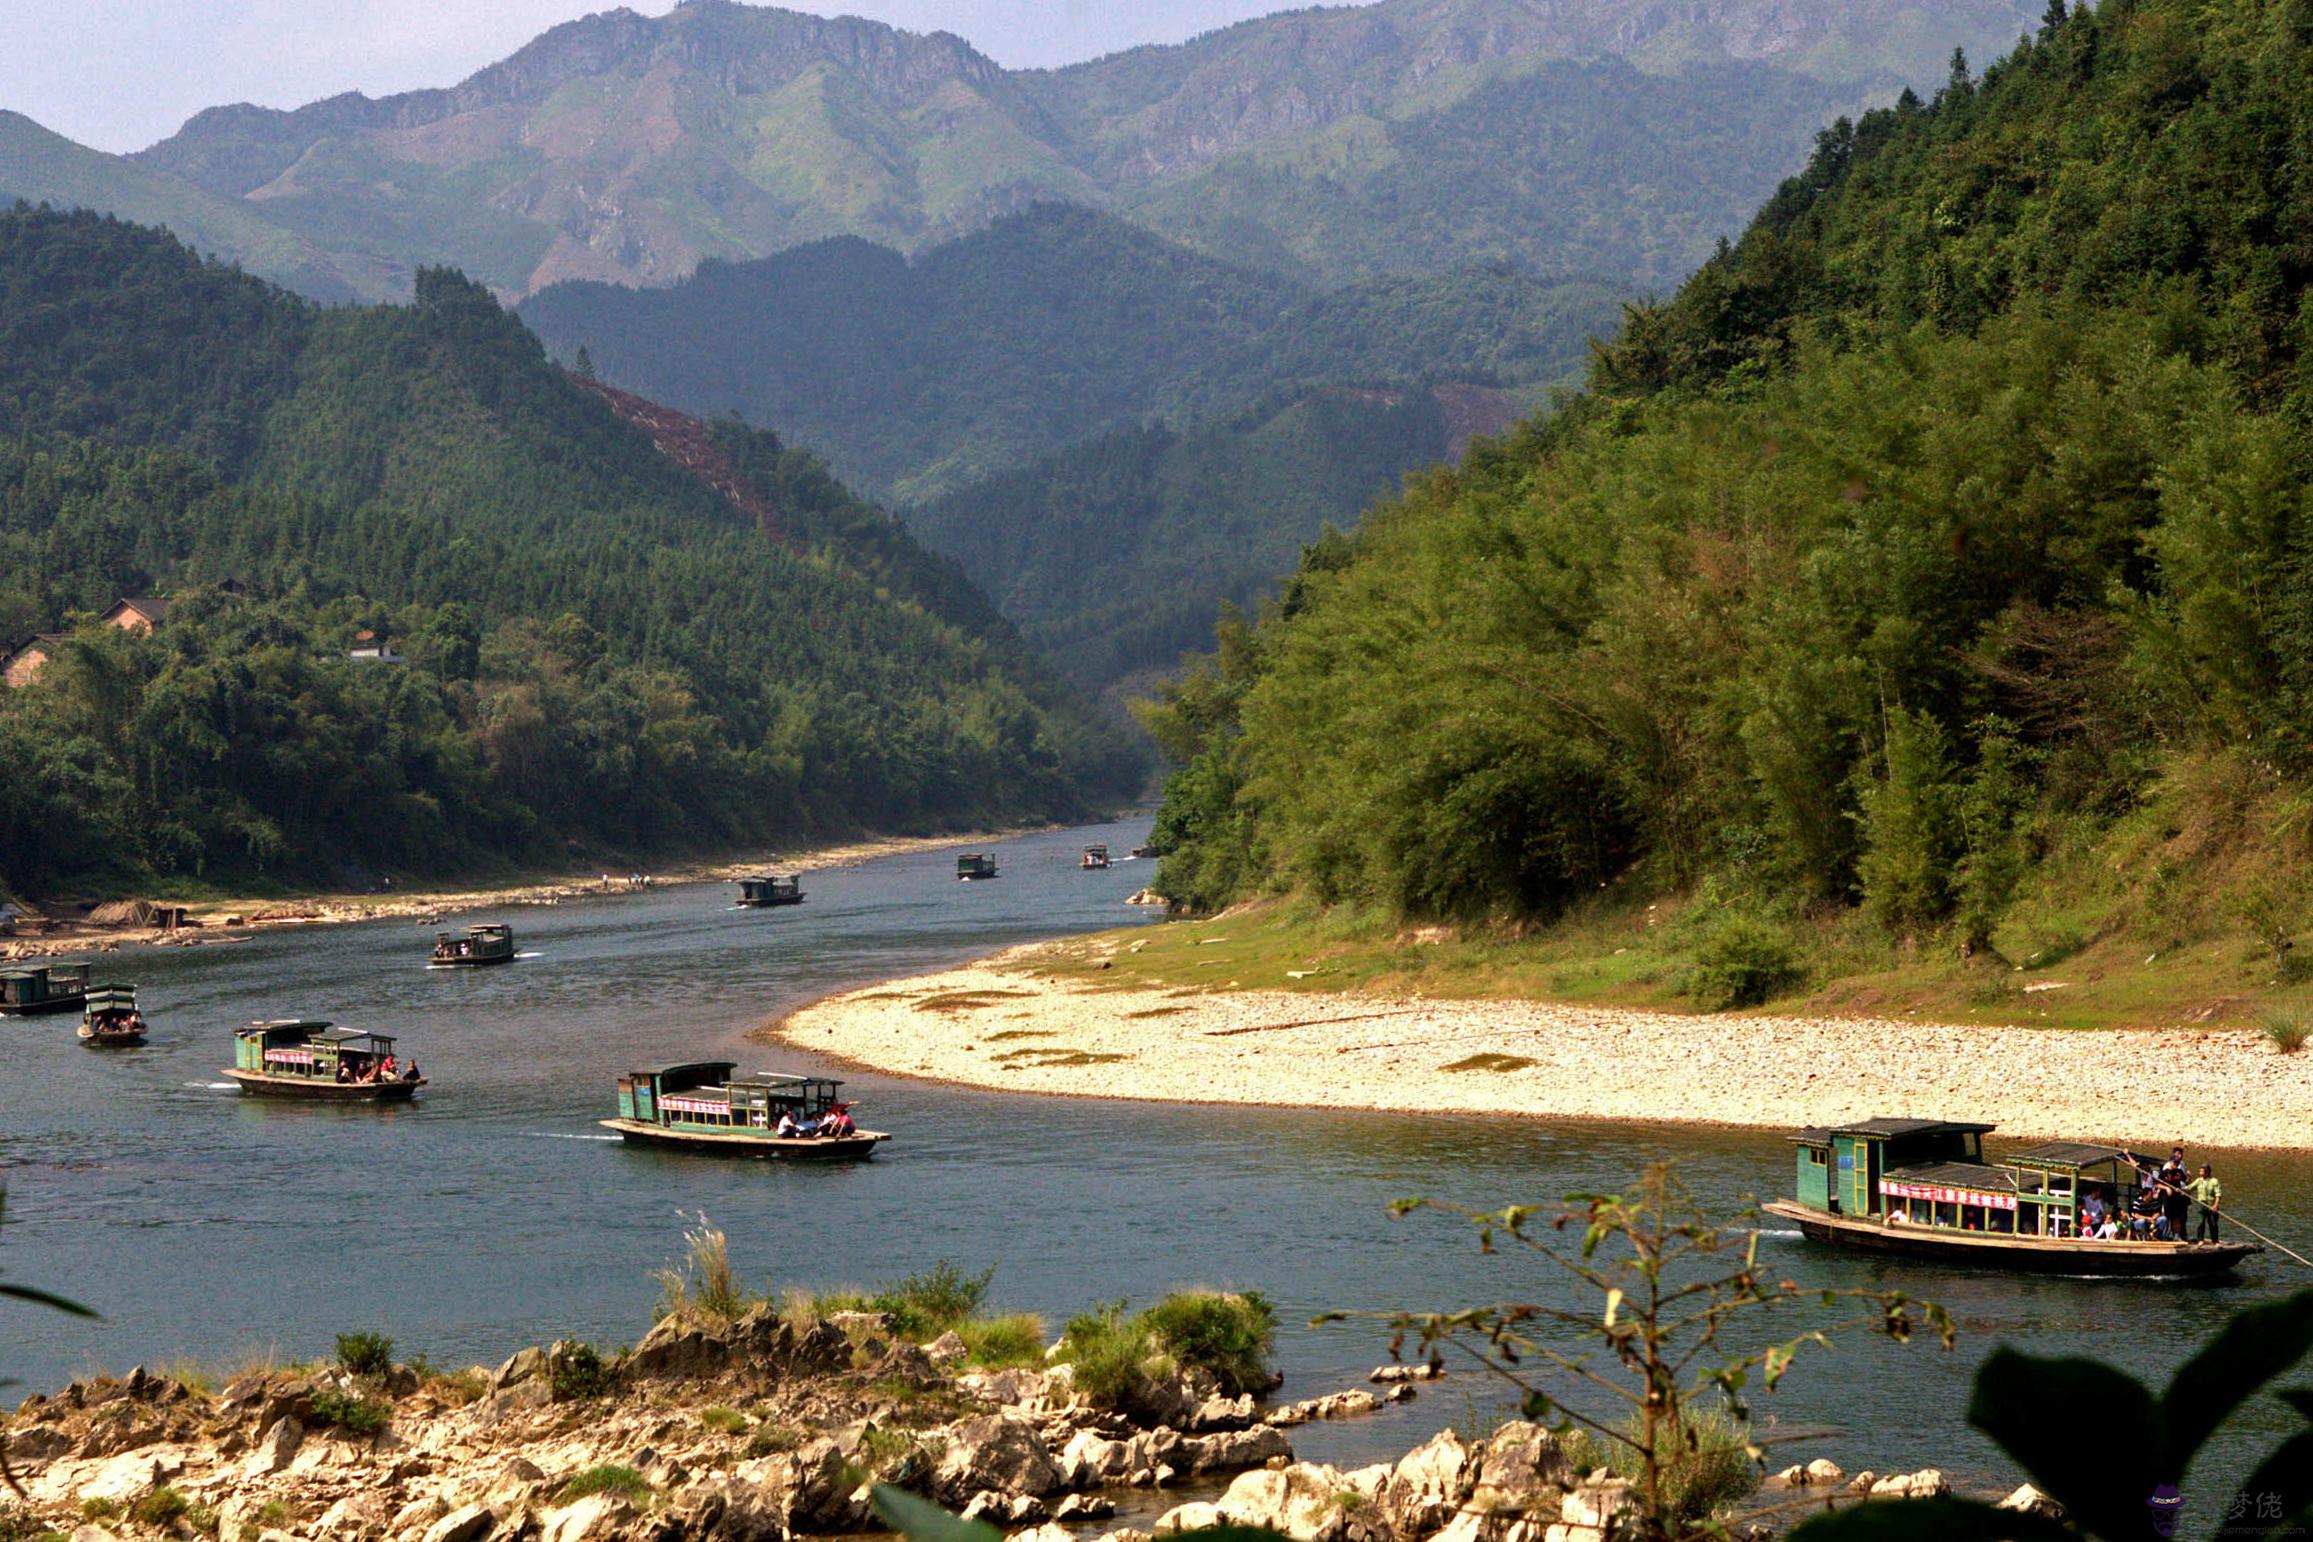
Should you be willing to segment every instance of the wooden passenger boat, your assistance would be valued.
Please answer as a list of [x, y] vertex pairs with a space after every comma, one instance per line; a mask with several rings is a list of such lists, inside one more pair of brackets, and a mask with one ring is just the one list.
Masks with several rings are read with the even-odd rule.
[[1104, 870], [1111, 866], [1108, 848], [1103, 844], [1093, 844], [1084, 848], [1080, 866], [1086, 870]]
[[972, 881], [992, 879], [998, 877], [998, 868], [993, 856], [975, 853], [961, 856], [956, 860], [956, 875], [959, 881]]
[[736, 904], [745, 908], [769, 908], [797, 905], [803, 902], [806, 894], [800, 888], [800, 875], [787, 876], [760, 876], [740, 880], [741, 894]]
[[132, 1046], [146, 1042], [146, 1025], [139, 1008], [135, 987], [127, 985], [109, 984], [91, 987], [86, 994], [83, 1019], [78, 1029], [78, 1038], [94, 1047]]
[[2044, 1143], [1987, 1161], [1981, 1146], [1990, 1124], [1902, 1118], [1876, 1118], [1849, 1125], [1801, 1130], [1793, 1139], [1796, 1150], [1796, 1198], [1770, 1201], [1763, 1212], [1792, 1222], [1813, 1242], [1903, 1257], [2043, 1274], [2176, 1279], [2221, 1275], [2262, 1250], [2256, 1243], [2166, 1240], [2140, 1235], [2098, 1240], [2084, 1218], [2100, 1210], [2126, 1217], [2149, 1178], [2124, 1149], [2074, 1142]]
[[499, 923], [487, 923], [469, 927], [464, 938], [457, 938], [447, 931], [438, 933], [430, 962], [437, 967], [478, 967], [512, 962], [515, 956], [515, 942], [510, 926]]
[[0, 1015], [32, 1015], [70, 1011], [83, 1007], [93, 971], [88, 962], [52, 960], [0, 972]]
[[709, 1061], [637, 1070], [618, 1079], [619, 1116], [599, 1123], [630, 1141], [721, 1154], [796, 1160], [868, 1158], [888, 1134], [859, 1128], [843, 1134], [782, 1135], [783, 1119], [809, 1128], [854, 1106], [839, 1099], [839, 1080], [768, 1073], [734, 1077], [735, 1061]]
[[337, 1028], [325, 1020], [276, 1020], [252, 1024], [236, 1033], [236, 1064], [223, 1072], [249, 1094], [338, 1102], [410, 1101], [427, 1080], [416, 1074], [415, 1061], [389, 1068], [395, 1040], [389, 1036]]

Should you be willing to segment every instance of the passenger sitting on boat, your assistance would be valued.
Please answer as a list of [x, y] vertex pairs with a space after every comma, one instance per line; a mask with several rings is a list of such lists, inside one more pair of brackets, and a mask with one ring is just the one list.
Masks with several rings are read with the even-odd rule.
[[413, 1057], [404, 1070], [402, 1078], [406, 1081], [415, 1082], [421, 1079], [418, 1065]]
[[397, 1064], [394, 1056], [389, 1053], [383, 1057], [380, 1067], [378, 1079], [388, 1081], [395, 1079], [397, 1074]]
[[2118, 1218], [2108, 1215], [2091, 1233], [2092, 1240], [2120, 1240], [2121, 1230]]
[[804, 1131], [795, 1118], [792, 1110], [783, 1110], [773, 1133], [780, 1138], [799, 1138]]
[[2149, 1173], [2144, 1175], [2147, 1181], [2137, 1191], [2130, 1218], [2130, 1230], [2141, 1240], [2155, 1237], [2160, 1223], [2159, 1195], [2151, 1185]]
[[850, 1136], [856, 1133], [856, 1126], [848, 1112], [848, 1104], [837, 1103], [821, 1123], [820, 1132], [823, 1136], [838, 1137]]
[[2097, 1230], [2108, 1217], [2108, 1208], [2101, 1190], [2090, 1190], [2083, 1198], [2082, 1209], [2084, 1226], [2091, 1233]]
[[351, 1069], [347, 1063], [342, 1059], [337, 1063], [335, 1079], [338, 1083], [349, 1084], [353, 1080]]

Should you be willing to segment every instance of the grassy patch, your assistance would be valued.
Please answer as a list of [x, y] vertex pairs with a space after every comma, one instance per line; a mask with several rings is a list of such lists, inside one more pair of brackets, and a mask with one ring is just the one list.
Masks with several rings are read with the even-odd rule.
[[1529, 1067], [1537, 1063], [1530, 1058], [1500, 1053], [1478, 1053], [1445, 1065], [1441, 1069], [1450, 1072], [1511, 1072]]
[[777, 1423], [767, 1419], [758, 1425], [750, 1436], [746, 1448], [749, 1457], [759, 1457], [792, 1452], [801, 1448], [807, 1438], [804, 1432], [794, 1426]]
[[578, 1341], [561, 1345], [549, 1362], [552, 1392], [555, 1401], [581, 1401], [602, 1397], [612, 1389], [612, 1379], [609, 1367], [598, 1350], [590, 1342]]
[[631, 1466], [605, 1463], [588, 1468], [570, 1478], [556, 1493], [556, 1503], [567, 1504], [592, 1494], [610, 1494], [622, 1496], [636, 1503], [646, 1502], [651, 1492], [651, 1485], [645, 1476]]
[[995, 1063], [1025, 1069], [1067, 1068], [1111, 1063], [1129, 1059], [1128, 1055], [1116, 1052], [1096, 1052], [1073, 1047], [1055, 1046], [1040, 1046], [1009, 1051], [992, 1057]]
[[918, 1339], [931, 1337], [958, 1327], [975, 1314], [984, 1301], [993, 1276], [993, 1267], [976, 1275], [967, 1274], [951, 1261], [942, 1259], [930, 1269], [880, 1288], [871, 1299], [870, 1309], [890, 1314], [898, 1331]]
[[957, 1324], [955, 1330], [966, 1344], [970, 1363], [989, 1368], [1013, 1366], [1041, 1366], [1045, 1361], [1045, 1329], [1042, 1319], [1031, 1312], [983, 1318], [976, 1318]]
[[391, 1421], [391, 1407], [383, 1401], [333, 1388], [324, 1388], [313, 1394], [312, 1403], [315, 1423], [337, 1427], [352, 1435], [366, 1437], [382, 1433]]
[[731, 1264], [726, 1233], [708, 1224], [703, 1215], [684, 1236], [685, 1254], [680, 1264], [654, 1272], [663, 1292], [655, 1315], [659, 1319], [699, 1316], [722, 1322], [731, 1321], [765, 1299], [759, 1294], [748, 1292], [738, 1285]]
[[1076, 1388], [1093, 1404], [1130, 1412], [1141, 1405], [1151, 1387], [1190, 1367], [1211, 1373], [1229, 1395], [1265, 1390], [1269, 1383], [1275, 1321], [1273, 1308], [1258, 1292], [1177, 1291], [1136, 1316], [1127, 1316], [1125, 1302], [1110, 1303], [1070, 1321], [1062, 1336], [1061, 1357], [1073, 1365]]
[[2282, 1055], [2296, 1054], [2313, 1035], [2313, 1018], [2304, 1009], [2293, 1007], [2277, 1007], [2266, 1012], [2262, 1020], [2263, 1033]]
[[1162, 1006], [1136, 1010], [1124, 1014], [1125, 1018], [1135, 1020], [1150, 1019], [1179, 1014], [1190, 1010], [1183, 1006]]
[[995, 1032], [984, 1036], [986, 1042], [992, 1043], [1031, 1039], [1042, 1039], [1056, 1037], [1056, 1032], [1052, 1030], [1026, 1029], [1014, 1029]]
[[718, 1433], [735, 1434], [746, 1430], [749, 1422], [746, 1415], [735, 1409], [718, 1405], [702, 1409], [698, 1416], [699, 1422], [703, 1428]]
[[[1758, 1489], [1761, 1477], [1757, 1463], [1749, 1456], [1744, 1428], [1719, 1412], [1681, 1413], [1682, 1431], [1658, 1433], [1658, 1475], [1665, 1519], [1679, 1535], [1697, 1531]], [[1566, 1437], [1567, 1458], [1579, 1472], [1604, 1466], [1617, 1476], [1637, 1480], [1641, 1469], [1634, 1447], [1578, 1429]], [[1639, 1423], [1635, 1415], [1623, 1432], [1637, 1440]]]
[[945, 1012], [984, 1009], [1031, 994], [1025, 991], [1005, 990], [978, 990], [941, 993], [924, 997], [914, 1003], [913, 1010], [931, 1012]]

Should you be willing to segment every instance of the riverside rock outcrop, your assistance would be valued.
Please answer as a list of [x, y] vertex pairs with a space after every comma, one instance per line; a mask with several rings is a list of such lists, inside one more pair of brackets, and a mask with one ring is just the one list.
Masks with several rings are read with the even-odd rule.
[[0, 1428], [0, 1447], [25, 1486], [25, 1520], [65, 1534], [108, 1517], [124, 1536], [154, 1529], [128, 1517], [190, 1516], [195, 1527], [231, 1537], [369, 1542], [769, 1542], [872, 1529], [871, 1484], [891, 1481], [1007, 1527], [1115, 1513], [1104, 1488], [1289, 1461], [1284, 1432], [1257, 1422], [1255, 1406], [1186, 1382], [1166, 1402], [1194, 1416], [1183, 1429], [1094, 1407], [1076, 1395], [1069, 1366], [973, 1371], [949, 1343], [908, 1343], [888, 1317], [864, 1312], [798, 1324], [765, 1305], [726, 1322], [691, 1313], [659, 1322], [631, 1352], [606, 1359], [575, 1343], [523, 1349], [495, 1367], [442, 1375], [401, 1366], [360, 1378], [338, 1369], [268, 1370], [239, 1377], [217, 1394], [143, 1371], [87, 1380], [27, 1401]]

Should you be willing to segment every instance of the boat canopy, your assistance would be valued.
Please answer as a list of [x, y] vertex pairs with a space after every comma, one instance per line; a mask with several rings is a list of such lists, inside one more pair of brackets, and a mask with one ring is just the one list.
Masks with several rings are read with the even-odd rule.
[[2010, 1154], [2003, 1159], [2009, 1165], [2042, 1170], [2075, 1171], [2128, 1160], [2127, 1154], [2116, 1148], [2076, 1142], [2051, 1142]]
[[1876, 1117], [1871, 1119], [1831, 1127], [1828, 1133], [1832, 1135], [1848, 1135], [1891, 1139], [1900, 1137], [1947, 1133], [1980, 1134], [1989, 1133], [1997, 1128], [1995, 1124], [1985, 1123], [1905, 1118]]
[[137, 994], [134, 985], [106, 984], [91, 987], [86, 996], [87, 1009], [92, 1012], [111, 1010], [134, 1010], [137, 1005]]
[[495, 936], [510, 933], [510, 927], [504, 923], [485, 923], [469, 926], [468, 931], [469, 935], [475, 937]]

